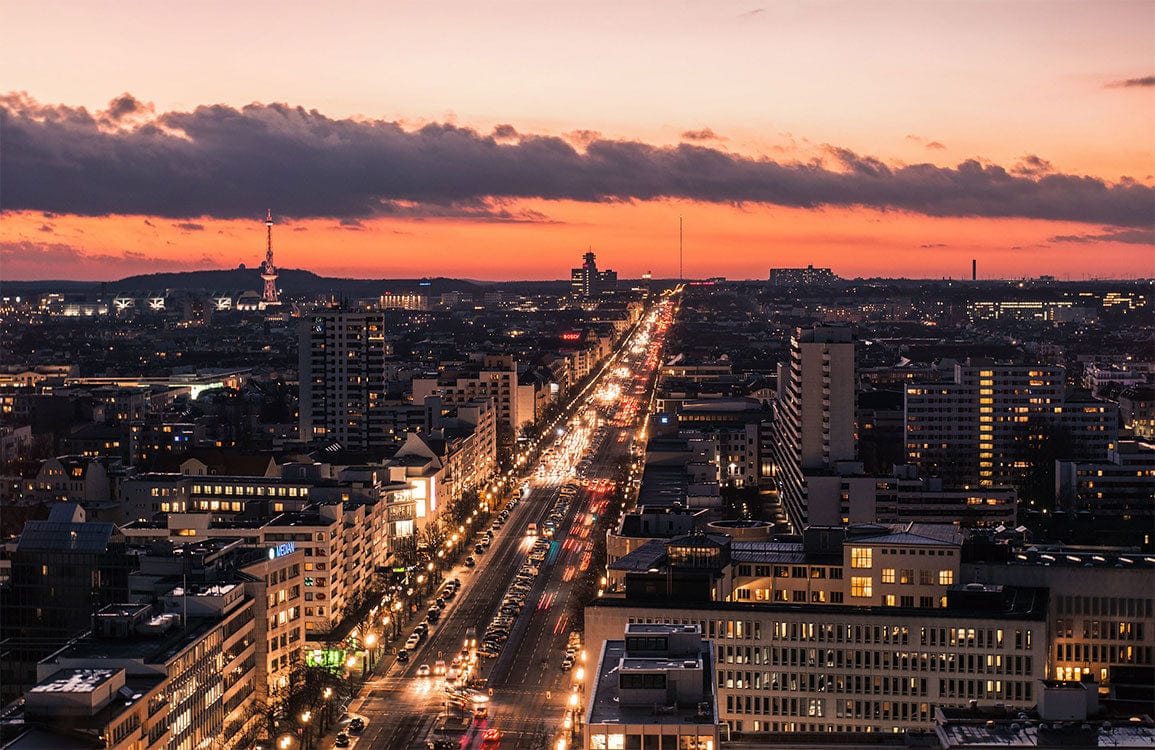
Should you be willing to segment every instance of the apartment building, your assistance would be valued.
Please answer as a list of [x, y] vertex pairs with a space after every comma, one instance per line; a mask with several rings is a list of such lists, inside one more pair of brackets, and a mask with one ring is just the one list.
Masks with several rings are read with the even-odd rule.
[[813, 523], [834, 523], [835, 519], [817, 517], [810, 505], [811, 476], [829, 475], [837, 471], [840, 463], [855, 459], [855, 346], [851, 328], [836, 326], [817, 326], [811, 329], [799, 329], [790, 340], [789, 362], [779, 366], [774, 449], [779, 492], [792, 524], [799, 529]]
[[1101, 459], [1117, 440], [1117, 410], [1114, 405], [1087, 399], [1064, 401], [1065, 371], [1059, 366], [997, 363], [989, 360], [970, 360], [956, 365], [953, 382], [907, 385], [905, 393], [905, 439], [907, 463], [917, 466], [921, 476], [941, 477], [948, 486], [959, 487], [969, 485], [996, 486], [1012, 484], [1029, 467], [1029, 446], [1055, 431], [1065, 432], [1072, 438], [1072, 459]]
[[366, 451], [380, 448], [394, 441], [387, 434], [388, 426], [385, 358], [391, 349], [385, 338], [384, 313], [333, 309], [315, 311], [301, 321], [299, 351], [300, 406], [299, 413], [301, 439], [305, 441], [320, 439], [335, 441], [346, 449]]
[[1149, 524], [1155, 517], [1155, 443], [1122, 440], [1109, 452], [1105, 461], [1056, 461], [1056, 507], [1070, 512], [1089, 512], [1100, 518], [1109, 516], [1129, 520], [1143, 520]]
[[447, 370], [434, 377], [415, 377], [412, 382], [412, 395], [415, 402], [423, 402], [428, 396], [440, 396], [446, 406], [468, 405], [479, 400], [492, 399], [494, 406], [497, 424], [508, 429], [511, 440], [522, 425], [533, 420], [533, 414], [520, 414], [519, 409], [517, 364], [511, 355], [487, 355], [480, 356], [478, 361], [469, 366], [454, 370]]

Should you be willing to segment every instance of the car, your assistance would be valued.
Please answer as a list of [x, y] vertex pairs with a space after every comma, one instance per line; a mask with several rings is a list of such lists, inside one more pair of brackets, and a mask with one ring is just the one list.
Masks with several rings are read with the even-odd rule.
[[483, 742], [495, 742], [500, 741], [503, 737], [503, 733], [501, 730], [494, 728], [490, 728], [485, 731], [483, 735]]
[[465, 559], [464, 564], [468, 567], [474, 567], [476, 564], [476, 560], [471, 555]]
[[454, 750], [459, 747], [459, 743], [448, 739], [429, 739], [426, 744], [428, 750]]
[[354, 717], [350, 720], [349, 727], [350, 731], [357, 732], [361, 732], [365, 728], [366, 724], [365, 720], [361, 717]]
[[435, 601], [435, 606], [440, 608], [444, 607], [445, 603], [445, 599], [442, 597], [438, 597]]
[[481, 543], [474, 545], [474, 550], [475, 554], [483, 554], [485, 551], [485, 549]]
[[402, 649], [397, 652], [396, 659], [400, 662], [408, 662], [410, 657], [407, 649]]
[[446, 665], [444, 660], [438, 660], [434, 662], [433, 673], [438, 675], [446, 673]]
[[429, 676], [431, 672], [429, 665], [425, 664], [420, 664], [417, 669], [416, 674], [418, 677]]
[[339, 732], [335, 738], [335, 746], [341, 748], [346, 748], [351, 746], [351, 740], [349, 735], [344, 732]]

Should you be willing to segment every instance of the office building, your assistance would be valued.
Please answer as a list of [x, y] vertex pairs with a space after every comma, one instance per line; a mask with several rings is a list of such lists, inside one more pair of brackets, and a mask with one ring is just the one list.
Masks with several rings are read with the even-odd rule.
[[348, 450], [370, 451], [393, 443], [392, 437], [386, 435], [387, 423], [384, 410], [387, 401], [385, 359], [390, 350], [384, 336], [385, 325], [383, 313], [332, 309], [316, 311], [302, 320], [300, 332], [299, 365], [300, 395], [299, 415], [301, 439], [307, 442], [318, 440], [335, 441]]
[[606, 291], [611, 291], [615, 289], [617, 284], [617, 272], [610, 270], [598, 271], [595, 254], [591, 251], [584, 254], [582, 266], [571, 269], [571, 295], [577, 298], [586, 299], [599, 296]]
[[694, 625], [630, 624], [624, 628], [624, 639], [606, 640], [601, 643], [584, 722], [583, 747], [587, 750], [608, 750], [612, 748], [649, 748], [653, 750], [715, 750], [720, 747], [717, 695], [713, 682], [714, 670], [713, 643], [703, 640], [700, 628]]

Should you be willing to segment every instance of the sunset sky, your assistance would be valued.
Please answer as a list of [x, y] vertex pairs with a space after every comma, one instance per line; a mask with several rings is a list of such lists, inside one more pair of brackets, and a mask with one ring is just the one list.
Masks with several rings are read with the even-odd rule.
[[975, 257], [982, 277], [1152, 277], [1155, 265], [1155, 2], [842, 2], [503, 0], [158, 3], [153, 0], [0, 0], [0, 279], [114, 279], [141, 272], [256, 266], [263, 259], [265, 209], [273, 209], [277, 264], [323, 274], [367, 277], [564, 278], [588, 247], [623, 277], [678, 275], [678, 215], [684, 216], [687, 277], [766, 278], [770, 267], [814, 263], [846, 276], [967, 277]]

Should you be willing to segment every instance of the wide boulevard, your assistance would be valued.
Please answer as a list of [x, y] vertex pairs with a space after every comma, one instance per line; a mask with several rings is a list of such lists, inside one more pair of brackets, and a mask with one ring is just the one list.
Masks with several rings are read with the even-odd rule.
[[[527, 467], [511, 486], [523, 495], [508, 509], [505, 523], [489, 527], [494, 539], [483, 553], [475, 554], [476, 567], [458, 566], [436, 584], [439, 591], [449, 579], [459, 578], [462, 590], [447, 602], [438, 624], [430, 624], [428, 637], [401, 663], [393, 652], [383, 656], [348, 712], [364, 718], [366, 727], [350, 736], [352, 746], [364, 750], [401, 750], [431, 747], [555, 749], [572, 746], [584, 707], [583, 676], [597, 656], [597, 644], [584, 645], [572, 618], [577, 609], [576, 588], [581, 579], [603, 573], [590, 567], [596, 548], [605, 545], [590, 532], [632, 459], [631, 450], [650, 399], [649, 382], [660, 361], [661, 346], [675, 310], [672, 298], [657, 302], [557, 427], [538, 464]], [[504, 641], [488, 648], [481, 642], [499, 614], [520, 571], [524, 588], [514, 596], [525, 601], [508, 628]], [[477, 646], [464, 652], [465, 664], [474, 659], [473, 689], [449, 695], [439, 662], [449, 668], [475, 633]], [[484, 528], [468, 539], [469, 549], [482, 538]], [[332, 748], [335, 738], [331, 732], [322, 744]], [[413, 632], [410, 624], [396, 645]], [[573, 664], [563, 664], [568, 650]]]

